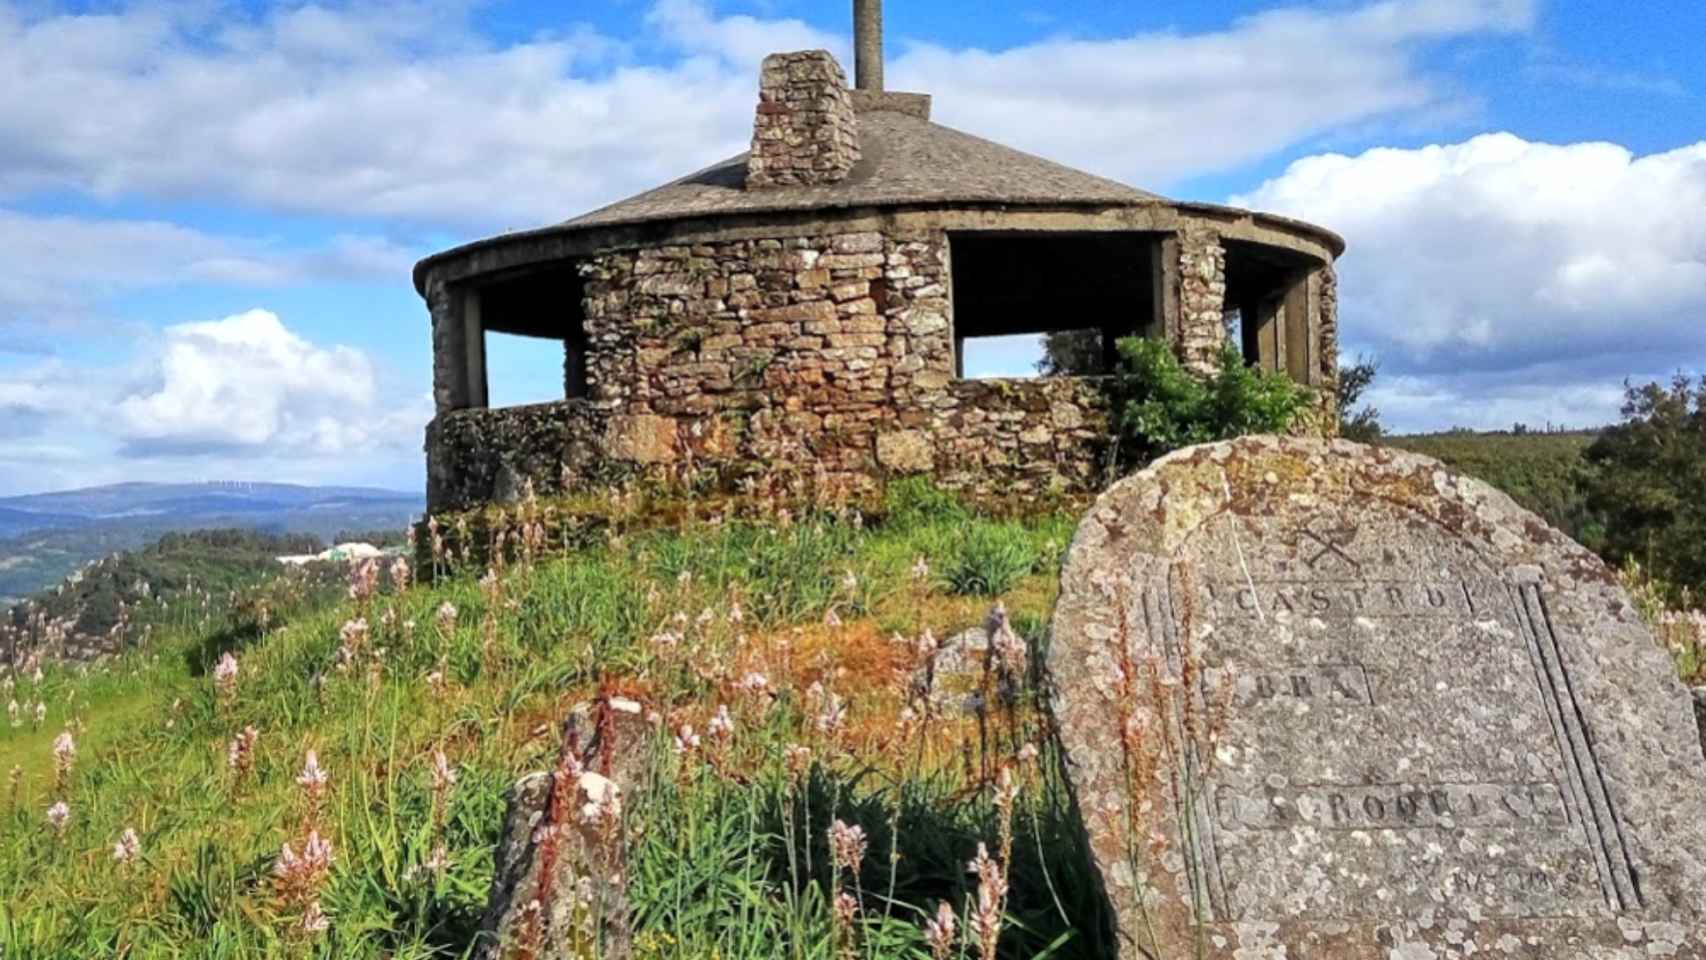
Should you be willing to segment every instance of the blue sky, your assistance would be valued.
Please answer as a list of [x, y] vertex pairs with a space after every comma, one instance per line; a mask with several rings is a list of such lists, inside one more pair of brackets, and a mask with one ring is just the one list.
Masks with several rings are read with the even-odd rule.
[[[740, 151], [749, 132], [757, 62], [768, 51], [826, 45], [848, 61], [848, 3], [633, 0], [592, 4], [416, 2], [313, 5], [221, 2], [0, 3], [0, 247], [12, 260], [0, 274], [0, 495], [127, 479], [281, 479], [420, 487], [430, 371], [427, 316], [408, 282], [411, 263], [434, 250], [493, 233], [560, 220]], [[1178, 198], [1239, 203], [1307, 217], [1344, 233], [1343, 349], [1378, 356], [1384, 368], [1375, 400], [1399, 430], [1614, 420], [1623, 380], [1706, 370], [1706, 72], [1706, 4], [1536, 0], [1385, 0], [1381, 2], [1009, 4], [918, 0], [888, 4], [889, 86], [934, 93], [939, 121]], [[544, 399], [557, 383], [559, 357], [526, 342], [493, 344], [494, 401]], [[1005, 370], [1025, 364], [1016, 351], [988, 361]]]

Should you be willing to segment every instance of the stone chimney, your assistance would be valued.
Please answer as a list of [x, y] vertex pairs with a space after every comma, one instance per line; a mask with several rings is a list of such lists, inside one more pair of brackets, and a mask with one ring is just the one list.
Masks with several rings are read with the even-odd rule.
[[747, 190], [793, 185], [824, 185], [843, 181], [860, 157], [856, 116], [843, 69], [826, 50], [773, 54], [764, 60], [748, 170]]

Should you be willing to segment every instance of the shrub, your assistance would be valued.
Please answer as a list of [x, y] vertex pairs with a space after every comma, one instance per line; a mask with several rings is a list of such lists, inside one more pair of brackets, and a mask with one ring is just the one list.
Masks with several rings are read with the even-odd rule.
[[1168, 344], [1158, 340], [1132, 337], [1119, 340], [1120, 364], [1115, 383], [1118, 438], [1122, 457], [1145, 462], [1177, 448], [1250, 434], [1286, 432], [1312, 402], [1311, 392], [1281, 372], [1268, 372], [1246, 365], [1240, 352], [1229, 343], [1222, 349], [1219, 372], [1206, 380], [1186, 371]]
[[1353, 365], [1340, 365], [1337, 386], [1337, 401], [1340, 437], [1358, 442], [1371, 443], [1379, 441], [1385, 435], [1384, 426], [1379, 422], [1380, 410], [1372, 405], [1357, 406], [1378, 374], [1379, 361], [1360, 355]]
[[1605, 520], [1603, 555], [1614, 564], [1634, 557], [1657, 578], [1681, 586], [1706, 591], [1706, 553], [1699, 546], [1706, 538], [1706, 381], [1679, 375], [1668, 386], [1658, 383], [1627, 387], [1622, 423], [1604, 429], [1584, 454], [1590, 467], [1581, 482], [1588, 508]]
[[943, 575], [952, 593], [964, 595], [996, 596], [1007, 592], [1022, 578], [1034, 570], [1039, 560], [1037, 549], [1024, 529], [1015, 525], [984, 522], [976, 522], [966, 527], [943, 571]]

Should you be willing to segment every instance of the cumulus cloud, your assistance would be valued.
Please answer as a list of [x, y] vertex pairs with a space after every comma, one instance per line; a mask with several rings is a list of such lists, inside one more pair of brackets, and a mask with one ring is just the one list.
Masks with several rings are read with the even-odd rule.
[[321, 463], [352, 455], [381, 458], [404, 450], [415, 456], [423, 429], [432, 412], [429, 398], [391, 392], [379, 366], [365, 352], [346, 346], [316, 344], [293, 332], [272, 312], [258, 309], [216, 320], [165, 327], [158, 342], [115, 368], [83, 366], [55, 360], [16, 370], [0, 370], [0, 409], [89, 442], [105, 442], [120, 459], [164, 461], [180, 458], [282, 459]]
[[170, 326], [164, 330], [165, 342], [155, 363], [155, 381], [120, 400], [116, 407], [120, 435], [136, 448], [200, 453], [212, 449], [279, 445], [331, 452], [346, 449], [365, 432], [362, 424], [348, 421], [348, 412], [370, 409], [375, 400], [374, 369], [366, 355], [346, 347], [319, 348], [286, 329], [277, 316], [265, 310], [254, 310], [217, 321]]
[[[648, 36], [668, 54], [659, 66], [636, 61], [623, 44], [585, 28], [498, 46], [473, 31], [463, 5], [436, 3], [303, 6], [256, 14], [235, 26], [210, 21], [201, 6], [121, 6], [108, 13], [33, 15], [15, 0], [0, 4], [0, 193], [66, 189], [106, 196], [225, 198], [271, 210], [396, 218], [468, 231], [528, 227], [573, 215], [744, 149], [749, 137], [758, 58], [777, 47], [828, 47], [845, 55], [847, 39], [792, 20], [720, 15], [704, 0], [657, 0], [643, 17]], [[1384, 0], [1348, 9], [1288, 8], [1247, 17], [1219, 31], [1148, 33], [1106, 40], [1053, 40], [991, 52], [906, 43], [888, 71], [894, 86], [934, 91], [942, 119], [1144, 185], [1229, 167], [1326, 131], [1450, 103], [1457, 98], [1416, 64], [1420, 50], [1440, 40], [1525, 29], [1532, 17], [1532, 0]]]
[[1706, 309], [1706, 142], [1643, 156], [1611, 143], [1546, 144], [1499, 132], [1454, 144], [1307, 157], [1294, 163], [1280, 176], [1231, 202], [1305, 217], [1343, 232], [1350, 246], [1341, 264], [1343, 330], [1348, 343], [1382, 355], [1392, 379], [1377, 392], [1389, 408], [1414, 409], [1419, 419], [1428, 403], [1465, 425], [1507, 425], [1515, 412], [1579, 423], [1614, 418], [1621, 379], [1706, 367], [1706, 340], [1699, 333], [1699, 318]]

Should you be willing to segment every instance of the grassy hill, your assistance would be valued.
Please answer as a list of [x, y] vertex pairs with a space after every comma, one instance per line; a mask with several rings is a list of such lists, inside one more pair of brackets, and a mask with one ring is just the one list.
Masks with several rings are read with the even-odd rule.
[[[966, 866], [982, 842], [998, 853], [1008, 837], [1012, 867], [1003, 943], [1015, 956], [1102, 956], [1102, 920], [1054, 759], [1031, 759], [1023, 744], [1043, 743], [1034, 672], [1027, 665], [984, 692], [982, 713], [964, 708], [972, 689], [944, 675], [940, 714], [903, 715], [924, 631], [941, 639], [983, 621], [992, 595], [1003, 598], [1035, 664], [1072, 518], [1060, 514], [1008, 521], [973, 518], [949, 501], [927, 496], [899, 503], [881, 525], [827, 517], [700, 521], [679, 532], [628, 532], [556, 560], [514, 564], [481, 584], [472, 569], [430, 587], [386, 587], [370, 600], [317, 604], [285, 578], [158, 636], [154, 647], [79, 675], [51, 667], [39, 685], [20, 677], [13, 696], [49, 706], [45, 723], [0, 731], [0, 771], [17, 767], [0, 813], [0, 953], [7, 957], [463, 957], [486, 897], [506, 788], [519, 774], [551, 765], [564, 710], [601, 688], [637, 698], [659, 719], [650, 742], [624, 744], [656, 769], [663, 787], [626, 811], [627, 860], [642, 957], [830, 957], [840, 934], [829, 904], [838, 890], [858, 896], [857, 942], [879, 956], [923, 955], [922, 923], [944, 900], [958, 906], [975, 899]], [[335, 858], [318, 896], [330, 929], [303, 931], [304, 903], [281, 889], [273, 873], [287, 841], [298, 851], [310, 824], [330, 840]], [[864, 827], [869, 844], [859, 881], [832, 868], [824, 834], [836, 818]], [[312, 748], [330, 779], [317, 811], [295, 780]], [[1005, 765], [1020, 789], [1009, 815], [992, 802], [991, 778]], [[209, 666], [228, 649], [242, 664], [229, 694], [221, 694]], [[52, 742], [66, 728], [77, 740], [73, 769], [57, 777]], [[231, 741], [251, 726], [257, 734], [241, 770], [227, 762]], [[138, 834], [139, 858], [120, 864], [110, 853], [127, 827]], [[703, 734], [703, 747], [680, 756], [671, 745], [684, 724]], [[456, 783], [434, 791], [434, 752], [443, 751]], [[810, 775], [790, 774], [788, 747], [811, 750]], [[59, 800], [71, 819], [56, 833], [45, 815]], [[733, 734], [714, 735], [717, 706], [728, 707]]]
[[[558, 725], [570, 708], [600, 693], [634, 698], [653, 722], [649, 733], [615, 746], [651, 772], [655, 789], [629, 796], [620, 828], [640, 958], [834, 958], [851, 942], [857, 956], [925, 958], [925, 924], [945, 901], [966, 927], [979, 880], [965, 869], [982, 845], [1010, 868], [1000, 936], [1002, 957], [1107, 957], [1106, 918], [1046, 724], [1040, 664], [1059, 560], [1077, 519], [1067, 512], [1000, 520], [973, 514], [929, 488], [902, 487], [875, 522], [844, 514], [718, 516], [699, 505], [626, 504], [621, 516], [682, 516], [679, 530], [570, 527], [537, 513], [544, 541], [588, 543], [554, 559], [516, 557], [489, 575], [445, 557], [437, 584], [386, 583], [333, 599], [291, 575], [168, 609], [152, 646], [84, 671], [56, 667], [11, 681], [22, 723], [0, 730], [0, 771], [11, 771], [0, 801], [0, 957], [464, 958], [475, 944], [510, 785], [524, 773], [551, 768], [560, 748]], [[994, 598], [1003, 601], [1025, 650], [1013, 667], [989, 667], [972, 651], [963, 670], [925, 669], [921, 647], [982, 623]], [[277, 871], [302, 853], [310, 830], [331, 843], [330, 869], [304, 886], [285, 887]], [[837, 819], [864, 830], [860, 870], [836, 869], [826, 834]], [[328, 777], [318, 800], [299, 781], [310, 749]], [[56, 761], [53, 740], [63, 730], [76, 739], [73, 762]], [[240, 667], [223, 689], [213, 664], [229, 651]], [[120, 863], [112, 851], [134, 829], [135, 858]], [[857, 905], [850, 926], [836, 919], [837, 894]], [[62, 802], [70, 818], [56, 829], [47, 814]]]

